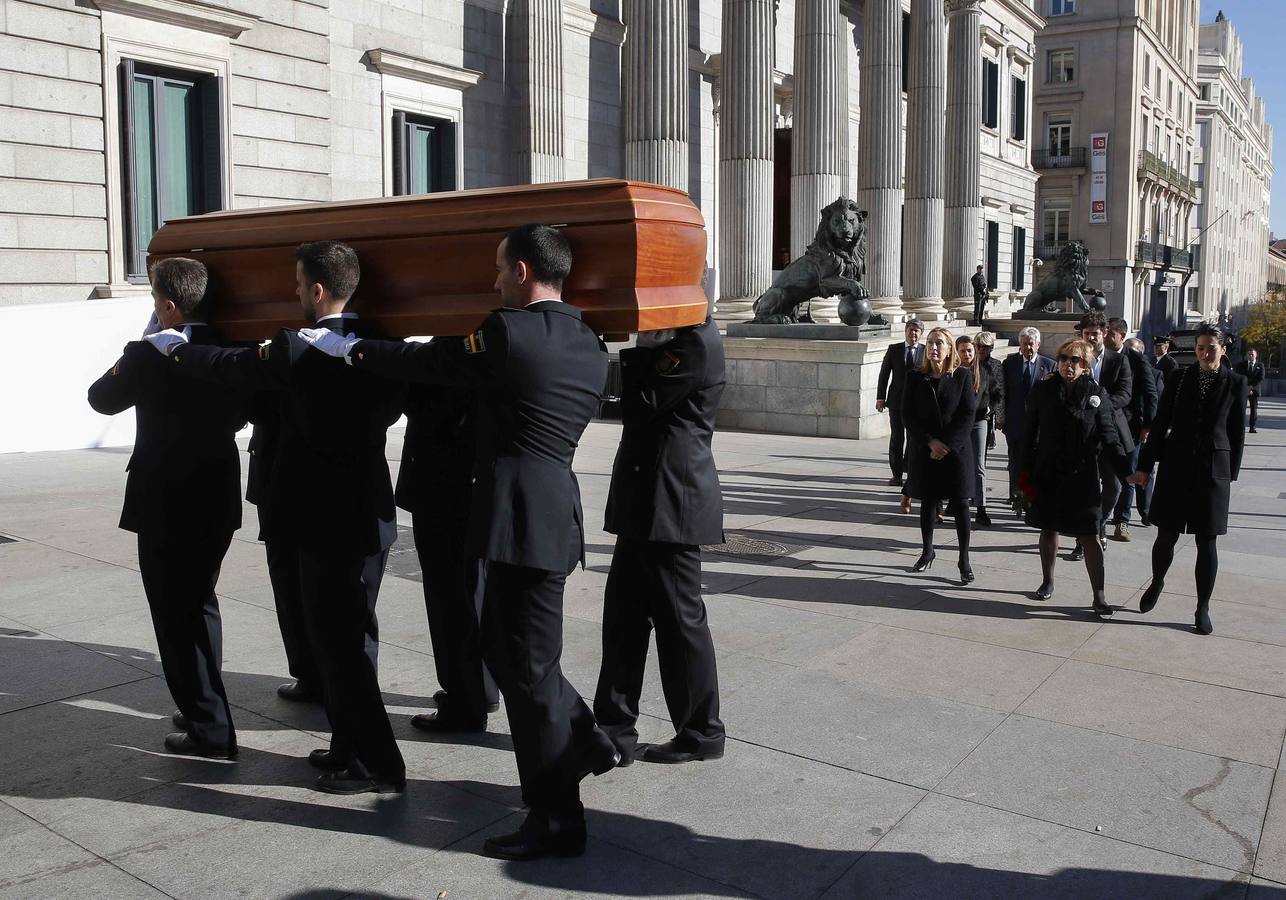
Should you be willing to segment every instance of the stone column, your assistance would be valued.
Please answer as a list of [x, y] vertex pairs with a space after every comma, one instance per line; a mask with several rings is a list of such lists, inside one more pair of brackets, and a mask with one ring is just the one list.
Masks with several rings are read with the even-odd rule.
[[623, 63], [624, 87], [625, 174], [627, 178], [675, 187], [686, 191], [688, 187], [688, 113], [687, 0], [625, 0], [626, 38]]
[[794, 55], [794, 110], [792, 124], [791, 239], [792, 259], [800, 256], [814, 237], [822, 207], [847, 194], [848, 164], [848, 74], [847, 21], [840, 14], [839, 0], [796, 0]]
[[867, 269], [865, 284], [870, 293], [872, 311], [890, 321], [902, 319], [903, 313], [900, 297], [903, 139], [901, 123], [902, 69], [902, 22], [900, 0], [867, 0], [864, 13], [863, 42], [860, 70], [859, 204], [870, 213], [867, 222]]
[[942, 246], [944, 231], [944, 188], [946, 73], [946, 27], [943, 0], [911, 0], [908, 88], [905, 230], [903, 267], [904, 309], [924, 320], [941, 321], [947, 319], [947, 310], [942, 300]]
[[948, 97], [946, 109], [946, 134], [953, 147], [946, 172], [946, 199], [943, 254], [944, 260], [943, 294], [947, 307], [962, 320], [971, 319], [973, 299], [970, 279], [980, 261], [979, 254], [981, 223], [980, 177], [982, 97], [980, 0], [948, 0]]
[[516, 174], [518, 181], [536, 183], [558, 181], [564, 179], [565, 135], [563, 96], [563, 24], [561, 0], [512, 0], [510, 41], [511, 101], [515, 124]]
[[722, 0], [720, 133], [719, 138], [719, 258], [720, 312], [726, 316], [749, 311], [750, 305], [771, 283], [771, 253], [773, 174], [773, 0]]

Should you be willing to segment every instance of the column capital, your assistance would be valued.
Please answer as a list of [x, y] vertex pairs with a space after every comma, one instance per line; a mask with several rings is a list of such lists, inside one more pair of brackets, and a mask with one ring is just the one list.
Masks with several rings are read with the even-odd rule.
[[962, 15], [981, 15], [981, 10], [982, 0], [945, 0], [946, 13], [948, 17], [952, 17]]

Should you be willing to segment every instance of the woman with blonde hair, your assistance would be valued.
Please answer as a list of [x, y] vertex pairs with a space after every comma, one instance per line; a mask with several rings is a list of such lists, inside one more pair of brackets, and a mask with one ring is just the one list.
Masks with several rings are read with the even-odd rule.
[[991, 346], [991, 335], [985, 331], [976, 336], [966, 334], [957, 338], [955, 344], [963, 367], [969, 368], [973, 374], [973, 383], [977, 401], [974, 424], [970, 435], [974, 453], [973, 490], [972, 499], [976, 512], [974, 522], [979, 527], [989, 527], [992, 523], [986, 508], [986, 469], [989, 421], [994, 412], [1002, 403], [1002, 388], [991, 367], [984, 364], [982, 348]]
[[1084, 560], [1092, 591], [1092, 610], [1102, 619], [1110, 617], [1115, 610], [1105, 600], [1103, 550], [1097, 538], [1102, 522], [1098, 460], [1103, 449], [1122, 478], [1128, 476], [1128, 462], [1113, 417], [1111, 399], [1089, 374], [1095, 351], [1083, 340], [1065, 341], [1057, 352], [1055, 374], [1033, 384], [1029, 397], [1018, 486], [1030, 504], [1026, 514], [1027, 524], [1040, 530], [1039, 546], [1043, 580], [1034, 597], [1046, 601], [1054, 594], [1053, 573], [1060, 534], [1077, 537], [1084, 548]]
[[911, 571], [920, 572], [927, 570], [935, 559], [933, 536], [939, 502], [945, 502], [954, 518], [959, 545], [959, 567], [962, 584], [974, 581], [969, 559], [970, 521], [968, 501], [973, 494], [974, 456], [970, 438], [974, 426], [977, 401], [973, 371], [961, 365], [951, 332], [944, 327], [930, 329], [925, 341], [924, 359], [919, 369], [908, 373], [903, 396], [903, 418], [909, 437], [909, 475], [906, 494], [921, 501], [920, 518], [923, 551]]

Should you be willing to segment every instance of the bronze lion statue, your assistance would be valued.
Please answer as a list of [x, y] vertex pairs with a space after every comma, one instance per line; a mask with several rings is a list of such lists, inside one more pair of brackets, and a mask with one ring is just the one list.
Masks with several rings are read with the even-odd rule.
[[760, 324], [783, 324], [813, 321], [809, 314], [800, 315], [799, 306], [813, 298], [837, 296], [841, 298], [841, 316], [847, 324], [862, 324], [869, 315], [868, 293], [861, 283], [866, 270], [866, 211], [860, 209], [853, 200], [841, 196], [821, 210], [821, 216], [815, 237], [803, 255], [780, 272], [771, 285], [754, 303], [752, 322]]
[[1042, 279], [1028, 295], [1023, 306], [1023, 310], [1039, 310], [1051, 313], [1063, 312], [1058, 305], [1068, 299], [1072, 300], [1080, 311], [1103, 310], [1106, 306], [1106, 299], [1101, 291], [1086, 289], [1088, 270], [1088, 253], [1083, 243], [1074, 241], [1064, 246], [1057, 257], [1053, 271]]

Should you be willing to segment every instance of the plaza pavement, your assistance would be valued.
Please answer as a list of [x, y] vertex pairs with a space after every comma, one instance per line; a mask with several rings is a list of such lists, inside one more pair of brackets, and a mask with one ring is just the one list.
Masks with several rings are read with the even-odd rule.
[[[287, 676], [252, 507], [231, 548], [219, 583], [225, 627], [225, 675], [243, 750], [235, 764], [168, 757], [160, 749], [173, 706], [160, 673], [132, 536], [116, 528], [128, 449], [0, 455], [0, 532], [17, 540], [0, 545], [0, 896], [7, 897], [693, 897], [1223, 897], [1286, 898], [1286, 540], [1286, 404], [1266, 399], [1233, 496], [1232, 532], [1223, 540], [1212, 638], [1191, 633], [1193, 548], [1184, 542], [1159, 608], [1146, 618], [1133, 611], [1147, 579], [1151, 530], [1135, 528], [1133, 543], [1108, 547], [1108, 600], [1126, 609], [1105, 625], [1090, 617], [1084, 568], [1061, 561], [1054, 600], [1041, 605], [1027, 598], [1039, 580], [1033, 533], [998, 508], [996, 529], [975, 534], [974, 585], [958, 585], [950, 546], [926, 575], [908, 573], [919, 547], [915, 517], [898, 515], [880, 442], [720, 433], [716, 438], [730, 536], [742, 536], [741, 554], [708, 553], [705, 581], [730, 743], [724, 760], [673, 768], [639, 763], [584, 783], [591, 839], [584, 858], [514, 865], [478, 855], [484, 836], [512, 829], [522, 817], [503, 715], [478, 739], [428, 739], [408, 724], [436, 689], [417, 568], [406, 529], [380, 594], [381, 686], [408, 764], [409, 788], [403, 798], [331, 797], [308, 789], [315, 773], [303, 759], [326, 731], [320, 709], [281, 702], [273, 691]], [[565, 670], [578, 690], [591, 695], [599, 662], [601, 600], [613, 540], [600, 526], [618, 425], [593, 424], [576, 461], [589, 522], [589, 567], [567, 583]], [[644, 692], [643, 738], [661, 740], [671, 734], [654, 666]]]

